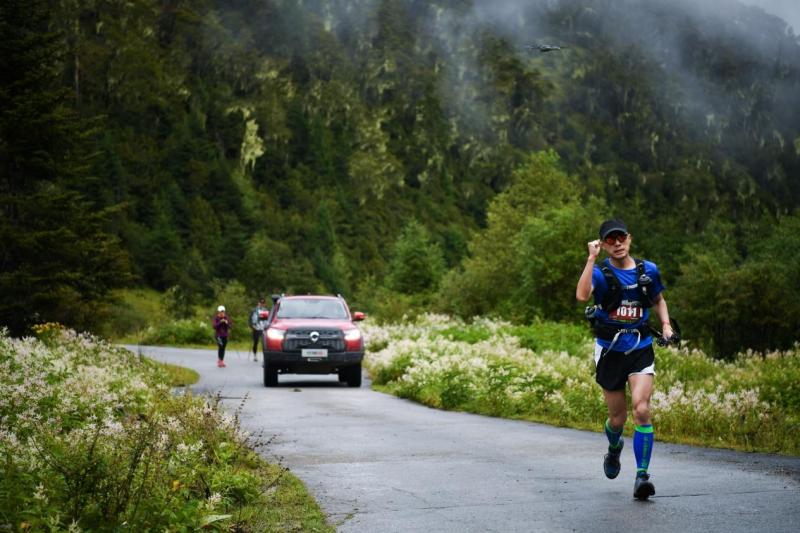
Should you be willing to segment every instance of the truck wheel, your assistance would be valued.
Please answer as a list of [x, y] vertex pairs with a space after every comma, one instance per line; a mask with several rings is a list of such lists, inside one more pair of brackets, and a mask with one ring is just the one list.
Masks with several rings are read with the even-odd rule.
[[263, 365], [264, 377], [264, 386], [268, 387], [278, 386], [278, 373], [277, 369], [273, 367], [265, 360]]
[[361, 364], [347, 368], [347, 375], [346, 380], [349, 387], [353, 387], [357, 388], [361, 386], [362, 379], [361, 368]]

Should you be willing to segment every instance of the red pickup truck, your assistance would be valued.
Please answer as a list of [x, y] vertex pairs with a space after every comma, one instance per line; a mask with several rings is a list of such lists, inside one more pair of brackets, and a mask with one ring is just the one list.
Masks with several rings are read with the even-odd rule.
[[355, 323], [364, 319], [365, 315], [359, 312], [351, 313], [344, 299], [340, 296], [305, 295], [301, 296], [282, 296], [273, 298], [274, 303], [263, 338], [264, 348], [264, 385], [269, 387], [278, 385], [278, 375], [287, 373], [304, 374], [323, 374], [338, 373], [339, 380], [351, 387], [361, 387], [361, 365], [364, 354], [364, 341], [362, 333]]

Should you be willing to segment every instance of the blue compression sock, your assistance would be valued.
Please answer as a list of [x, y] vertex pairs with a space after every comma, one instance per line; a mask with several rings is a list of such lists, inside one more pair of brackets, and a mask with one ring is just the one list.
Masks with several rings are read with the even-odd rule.
[[611, 448], [617, 448], [620, 446], [620, 442], [623, 432], [623, 428], [616, 430], [611, 427], [609, 418], [605, 423], [605, 433], [608, 439]]
[[654, 441], [653, 425], [649, 424], [647, 425], [636, 425], [634, 434], [633, 443], [634, 453], [637, 464], [637, 474], [642, 473], [646, 473], [648, 469]]

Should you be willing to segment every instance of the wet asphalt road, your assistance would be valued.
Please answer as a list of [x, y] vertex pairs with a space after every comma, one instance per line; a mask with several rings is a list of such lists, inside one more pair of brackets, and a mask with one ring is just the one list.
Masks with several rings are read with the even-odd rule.
[[616, 480], [606, 480], [601, 469], [606, 440], [599, 428], [596, 433], [551, 427], [532, 423], [435, 410], [370, 390], [367, 379], [359, 390], [339, 384], [336, 376], [281, 376], [278, 388], [264, 388], [260, 364], [247, 359], [248, 354], [229, 349], [226, 369], [217, 369], [215, 351], [141, 347], [144, 355], [197, 370], [203, 377], [194, 387], [196, 393], [221, 394], [225, 406], [236, 409], [246, 397], [241, 418], [246, 429], [274, 439], [264, 452], [268, 460], [278, 459], [304, 481], [339, 532], [496, 532], [529, 531], [563, 532], [605, 531], [800, 532], [800, 458], [743, 453], [656, 443], [650, 469], [657, 494], [645, 503], [631, 498], [635, 468], [630, 438], [623, 453], [623, 471]]

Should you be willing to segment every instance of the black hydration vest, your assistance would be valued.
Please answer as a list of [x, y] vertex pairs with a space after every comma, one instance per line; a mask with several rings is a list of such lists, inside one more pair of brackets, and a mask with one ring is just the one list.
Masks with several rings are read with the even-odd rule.
[[[607, 290], [600, 304], [601, 308], [608, 313], [612, 312], [619, 307], [622, 301], [623, 289], [622, 285], [610, 267], [607, 258], [599, 267], [602, 272], [607, 285]], [[644, 261], [640, 259], [634, 259], [636, 265], [637, 277], [637, 289], [639, 300], [644, 308], [650, 308], [653, 304], [651, 293], [653, 285], [652, 279], [646, 275]]]
[[[607, 285], [607, 290], [601, 302], [597, 305], [586, 308], [586, 316], [596, 336], [601, 339], [610, 340], [621, 330], [639, 331], [643, 339], [653, 332], [647, 323], [643, 324], [636, 328], [629, 328], [608, 324], [604, 324], [597, 320], [596, 313], [598, 307], [610, 314], [621, 305], [624, 288], [608, 264], [608, 258], [599, 266]], [[646, 275], [644, 261], [640, 259], [634, 259], [636, 265], [638, 298], [643, 308], [649, 308], [653, 306], [653, 298], [651, 294], [653, 287], [653, 280]]]

